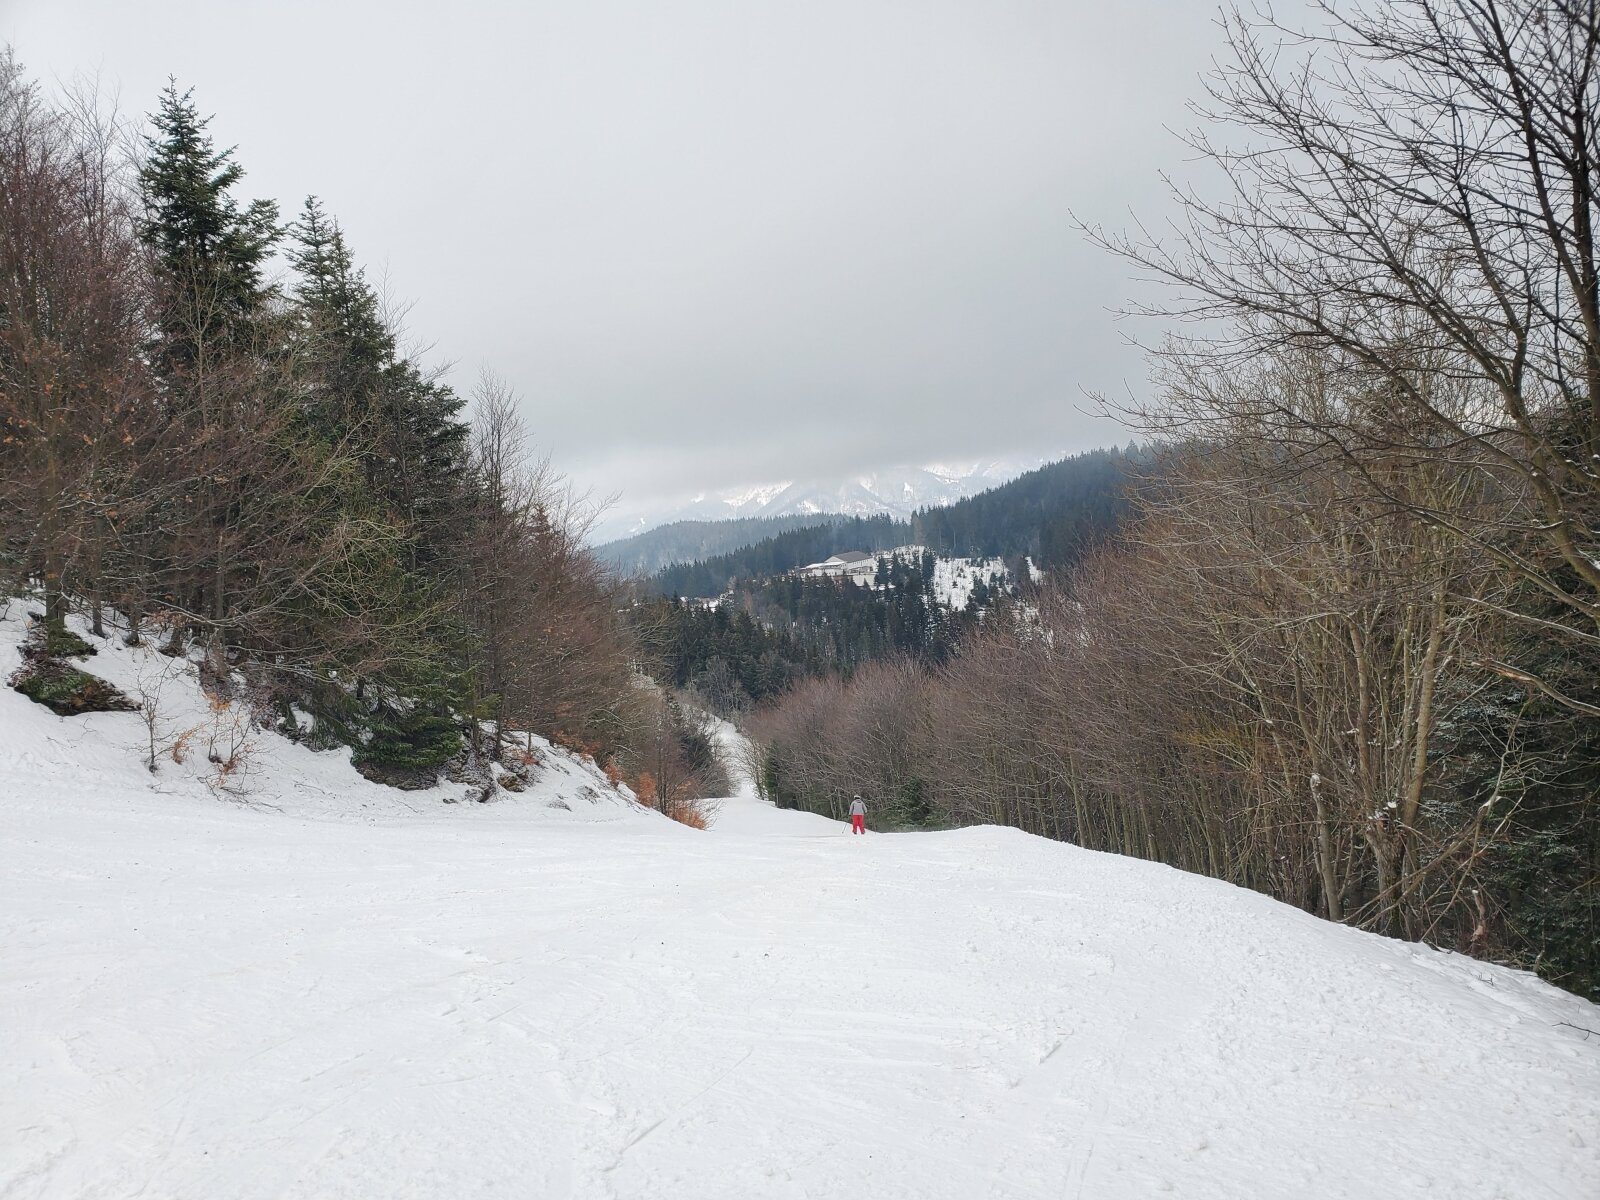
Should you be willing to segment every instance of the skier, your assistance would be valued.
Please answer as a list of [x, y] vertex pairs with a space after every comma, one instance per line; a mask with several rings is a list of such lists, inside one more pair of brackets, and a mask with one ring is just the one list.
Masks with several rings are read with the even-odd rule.
[[849, 810], [851, 822], [852, 834], [864, 834], [866, 809], [862, 796], [858, 794], [853, 797]]

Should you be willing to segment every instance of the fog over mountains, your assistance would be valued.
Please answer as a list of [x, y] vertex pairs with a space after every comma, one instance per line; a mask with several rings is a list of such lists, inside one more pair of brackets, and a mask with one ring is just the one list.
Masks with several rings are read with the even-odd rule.
[[668, 501], [649, 507], [630, 507], [625, 500], [603, 515], [591, 538], [597, 544], [677, 521], [828, 514], [861, 515], [888, 514], [904, 519], [919, 509], [945, 505], [1010, 481], [1019, 475], [1062, 456], [1058, 454], [893, 467], [836, 476], [774, 482], [702, 491], [676, 502]]

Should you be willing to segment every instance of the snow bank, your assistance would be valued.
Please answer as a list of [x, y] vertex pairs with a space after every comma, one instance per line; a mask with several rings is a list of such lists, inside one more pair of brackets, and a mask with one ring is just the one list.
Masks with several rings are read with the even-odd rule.
[[[245, 704], [216, 704], [201, 690], [196, 664], [185, 658], [168, 658], [149, 646], [127, 648], [120, 637], [93, 638], [86, 622], [74, 617], [68, 625], [96, 648], [97, 654], [74, 664], [116, 686], [134, 702], [153, 706], [155, 729], [141, 713], [101, 713], [62, 719], [2, 685], [0, 692], [0, 781], [24, 794], [77, 794], [88, 802], [126, 806], [128, 798], [152, 795], [230, 803], [302, 817], [367, 821], [383, 818], [410, 818], [443, 802], [464, 800], [473, 788], [445, 781], [431, 789], [404, 792], [366, 780], [351, 765], [349, 748], [316, 751], [271, 731], [252, 727]], [[530, 745], [537, 762], [524, 792], [500, 794], [502, 802], [560, 821], [605, 821], [628, 818], [661, 819], [633, 802], [631, 792], [613, 786], [593, 763], [535, 736]], [[33, 606], [0, 599], [0, 685], [17, 670]], [[225, 772], [212, 759], [212, 751], [235, 766]], [[149, 771], [153, 740], [157, 770]]]
[[451, 806], [366, 785], [341, 760], [275, 740], [259, 760], [257, 800], [218, 799], [202, 779], [170, 769], [152, 779], [136, 761], [134, 715], [58, 719], [6, 689], [0, 705], [0, 1197], [12, 1198], [529, 1197], [839, 1200], [1184, 1196], [1201, 1200], [1410, 1197], [1590, 1200], [1600, 1193], [1600, 1036], [1600, 1009], [1520, 973], [1349, 930], [1217, 882], [994, 828], [857, 838], [823, 817], [773, 811], [743, 782], [714, 830], [702, 834], [606, 799], [565, 812], [526, 800]]

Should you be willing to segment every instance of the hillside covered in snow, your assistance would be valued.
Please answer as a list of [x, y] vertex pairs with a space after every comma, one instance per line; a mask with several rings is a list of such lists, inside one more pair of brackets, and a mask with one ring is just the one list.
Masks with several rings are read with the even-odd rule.
[[[238, 770], [220, 782], [204, 743], [239, 727], [200, 692], [189, 666], [104, 643], [86, 665], [132, 694], [161, 670], [169, 736], [192, 724], [191, 753], [147, 769], [147, 727], [138, 712], [62, 717], [0, 688], [0, 1013], [0, 1197], [369, 1197], [996, 1198], [1305, 1197], [1592, 1198], [1600, 1185], [1600, 1009], [1519, 972], [1343, 928], [1226, 884], [997, 828], [853, 838], [835, 821], [769, 808], [743, 783], [709, 832], [690, 830], [637, 806], [591, 765], [540, 742], [529, 788], [489, 804], [456, 803], [453, 789], [403, 793], [361, 780], [342, 751], [317, 752], [257, 730]], [[0, 670], [15, 668], [23, 618], [14, 604], [0, 627]]]

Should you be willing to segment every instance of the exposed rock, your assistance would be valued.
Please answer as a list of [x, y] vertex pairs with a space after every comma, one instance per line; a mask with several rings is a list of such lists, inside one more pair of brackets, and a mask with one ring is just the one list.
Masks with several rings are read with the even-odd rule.
[[406, 768], [376, 764], [368, 762], [356, 762], [356, 768], [367, 780], [404, 790], [423, 790], [436, 786], [439, 780], [439, 772], [432, 768]]
[[472, 797], [482, 804], [493, 798], [496, 788], [493, 764], [479, 756], [469, 744], [445, 765], [445, 777], [452, 782], [463, 783], [473, 789]]

